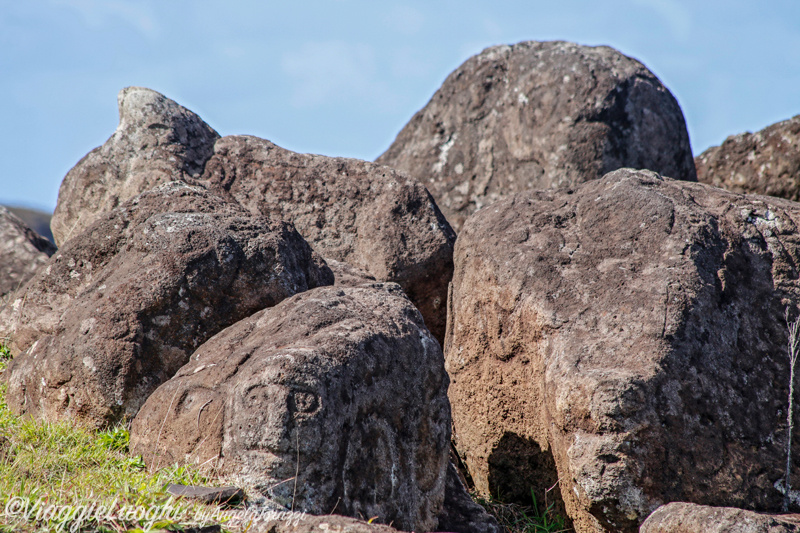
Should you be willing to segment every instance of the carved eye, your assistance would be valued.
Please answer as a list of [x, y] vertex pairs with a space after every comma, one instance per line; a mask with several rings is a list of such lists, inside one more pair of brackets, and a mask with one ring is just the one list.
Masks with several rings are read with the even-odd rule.
[[294, 405], [294, 411], [304, 413], [311, 413], [317, 410], [319, 406], [319, 400], [316, 394], [306, 391], [294, 391], [292, 398]]

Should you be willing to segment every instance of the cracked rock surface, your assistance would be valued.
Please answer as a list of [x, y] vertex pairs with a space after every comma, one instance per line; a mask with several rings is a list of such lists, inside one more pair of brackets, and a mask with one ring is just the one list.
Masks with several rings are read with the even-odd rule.
[[376, 521], [408, 531], [434, 531], [444, 502], [451, 422], [443, 355], [420, 315], [396, 283], [356, 287], [322, 287], [306, 291], [234, 324], [203, 344], [180, 371], [152, 394], [132, 423], [131, 448], [151, 465], [193, 462], [215, 464], [221, 474], [229, 475], [281, 505], [313, 514], [335, 513], [356, 517], [377, 517]]
[[[524, 496], [532, 487], [540, 493], [559, 481], [561, 503], [579, 531], [635, 531], [652, 510], [673, 500], [765, 511], [780, 509], [782, 496], [774, 484], [783, 477], [789, 366], [784, 311], [799, 303], [800, 205], [783, 199], [736, 194], [702, 184], [673, 180], [648, 171], [619, 170], [571, 189], [521, 193], [472, 215], [457, 240], [445, 349], [456, 444], [479, 491]], [[792, 475], [800, 475], [797, 448]]]
[[254, 312], [273, 305], [294, 294], [316, 286], [334, 283], [332, 272], [289, 223], [251, 215], [238, 206], [196, 187], [173, 181], [135, 197], [100, 218], [56, 252], [42, 269], [17, 293], [0, 320], [14, 357], [6, 372], [8, 383], [7, 401], [12, 410], [41, 420], [76, 419], [99, 427], [133, 416], [149, 394], [185, 364], [194, 350], [217, 332]]
[[156, 91], [141, 87], [127, 87], [118, 93], [119, 124], [113, 135], [101, 146], [91, 151], [69, 171], [60, 186], [57, 205], [51, 221], [51, 227], [56, 243], [59, 247], [70, 238], [79, 234], [102, 215], [129, 199], [157, 185], [202, 174], [206, 160], [212, 155], [214, 143], [220, 135], [195, 114]]

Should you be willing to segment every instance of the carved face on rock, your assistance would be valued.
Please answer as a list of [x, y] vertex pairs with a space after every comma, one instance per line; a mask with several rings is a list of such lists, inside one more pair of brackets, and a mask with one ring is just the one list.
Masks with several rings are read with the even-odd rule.
[[312, 349], [295, 348], [276, 350], [274, 354], [260, 355], [255, 367], [250, 367], [250, 371], [233, 385], [227, 397], [225, 433], [223, 455], [231, 459], [226, 461], [226, 470], [236, 464], [235, 470], [245, 477], [257, 478], [259, 487], [271, 496], [281, 499], [288, 488], [288, 495], [292, 496], [294, 483], [285, 484], [276, 491], [272, 490], [275, 483], [294, 477], [297, 470], [298, 456], [302, 459], [320, 455], [323, 434], [335, 429], [325, 408], [327, 391], [324, 384], [313, 374], [314, 360], [319, 358]]

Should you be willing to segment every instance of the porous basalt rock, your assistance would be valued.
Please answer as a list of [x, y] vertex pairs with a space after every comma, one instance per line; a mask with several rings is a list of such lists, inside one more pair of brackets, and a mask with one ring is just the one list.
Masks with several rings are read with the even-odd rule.
[[53, 244], [39, 235], [29, 227], [19, 218], [4, 207], [0, 205], [0, 306], [4, 306], [7, 295], [18, 289], [34, 275], [48, 260], [57, 249]]
[[214, 464], [220, 473], [231, 476], [277, 502], [313, 514], [335, 513], [357, 517], [370, 517], [403, 530], [433, 531], [443, 504], [450, 435], [450, 411], [446, 393], [448, 382], [440, 347], [424, 325], [421, 317], [397, 284], [375, 284], [371, 287], [322, 287], [299, 294], [227, 328], [200, 347], [182, 369], [153, 393], [131, 424], [131, 448], [151, 465], [193, 462]]
[[51, 227], [56, 243], [60, 246], [71, 237], [79, 234], [102, 215], [129, 199], [157, 185], [202, 174], [205, 163], [213, 152], [213, 144], [220, 136], [197, 115], [155, 91], [140, 87], [129, 87], [121, 90], [118, 97], [120, 123], [113, 135], [100, 147], [94, 149], [70, 170], [60, 186], [57, 205], [51, 221]]
[[461, 481], [454, 465], [449, 463], [447, 469], [445, 496], [442, 511], [438, 518], [438, 530], [443, 531], [463, 533], [502, 533], [502, 530], [496, 519], [481, 506], [472, 499]]
[[214, 154], [207, 163], [201, 182], [211, 189], [234, 199], [253, 213], [281, 217], [292, 222], [300, 233], [323, 257], [346, 263], [379, 280], [399, 283], [421, 312], [427, 326], [441, 342], [444, 337], [447, 286], [452, 275], [452, 252], [456, 236], [425, 188], [405, 175], [384, 166], [360, 160], [294, 153], [263, 139], [247, 136], [229, 136], [221, 139], [214, 145]]
[[774, 124], [756, 133], [745, 133], [729, 137], [719, 146], [712, 147], [695, 158], [699, 181], [736, 192], [770, 195], [796, 201], [800, 200], [800, 114], [791, 119]]
[[8, 404], [12, 410], [46, 420], [76, 418], [100, 426], [133, 416], [152, 390], [175, 374], [199, 345], [230, 324], [298, 292], [333, 282], [333, 274], [290, 224], [251, 215], [237, 205], [182, 183], [169, 183], [137, 196], [101, 217], [84, 232], [68, 241], [17, 295], [0, 323], [9, 325], [10, 347], [15, 356], [8, 368]]
[[283, 517], [271, 519], [267, 513], [267, 520], [256, 521], [250, 525], [248, 531], [255, 533], [319, 533], [323, 532], [336, 533], [396, 533], [398, 530], [389, 526], [337, 515], [327, 515], [319, 516], [297, 513], [285, 513]]
[[[294, 224], [298, 231], [324, 258], [345, 263], [377, 280], [398, 282], [422, 313], [428, 327], [441, 343], [444, 337], [446, 288], [452, 275], [452, 250], [456, 236], [426, 189], [408, 176], [383, 166], [359, 160], [293, 153], [265, 140], [247, 136], [221, 137], [195, 114], [153, 90], [135, 87], [119, 92], [120, 125], [105, 145], [92, 151], [68, 173], [62, 184], [52, 226], [58, 245], [87, 228], [92, 221], [125, 200], [161, 183], [176, 180], [202, 185], [244, 206], [252, 215], [278, 216]], [[351, 283], [354, 279], [344, 268], [342, 272]]]
[[713, 507], [681, 502], [675, 502], [660, 507], [643, 522], [639, 533], [794, 533], [800, 531], [800, 515], [794, 514], [766, 514], [729, 507]]
[[[672, 500], [775, 512], [783, 499], [775, 484], [784, 476], [788, 371], [784, 314], [787, 305], [795, 314], [800, 298], [797, 264], [800, 259], [800, 204], [769, 197], [740, 195], [702, 184], [673, 180], [651, 172], [622, 169], [574, 188], [522, 193], [475, 213], [466, 223], [457, 240], [445, 351], [454, 421], [454, 439], [480, 494], [534, 488], [540, 500], [546, 487], [556, 486], [577, 531], [634, 532], [655, 508]], [[800, 475], [796, 459], [792, 476]]]
[[524, 42], [510, 46], [494, 46], [471, 58], [451, 73], [427, 105], [403, 128], [390, 148], [375, 161], [406, 172], [421, 181], [431, 192], [451, 225], [458, 231], [465, 220], [475, 210], [514, 193], [530, 189], [570, 186], [590, 180], [622, 167], [646, 168], [677, 179], [697, 181], [684, 115], [674, 97], [647, 67], [609, 47], [588, 47], [566, 42]]

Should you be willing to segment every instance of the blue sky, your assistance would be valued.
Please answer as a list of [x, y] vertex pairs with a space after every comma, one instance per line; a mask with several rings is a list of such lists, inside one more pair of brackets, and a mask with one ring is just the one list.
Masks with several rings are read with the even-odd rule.
[[152, 87], [196, 112], [223, 135], [253, 133], [294, 151], [373, 159], [385, 150], [405, 123], [426, 103], [447, 75], [467, 58], [490, 45], [532, 40], [567, 40], [589, 45], [607, 44], [645, 63], [675, 95], [683, 109], [695, 155], [731, 134], [756, 130], [800, 113], [800, 4], [797, 0], [743, 1], [634, 0], [586, 1], [493, 0], [484, 2], [439, 0], [384, 2], [373, 0], [319, 0], [302, 2], [173, 0], [0, 0], [0, 147], [0, 203], [54, 209], [62, 176], [87, 152], [106, 141], [117, 125], [116, 93], [127, 85]]

